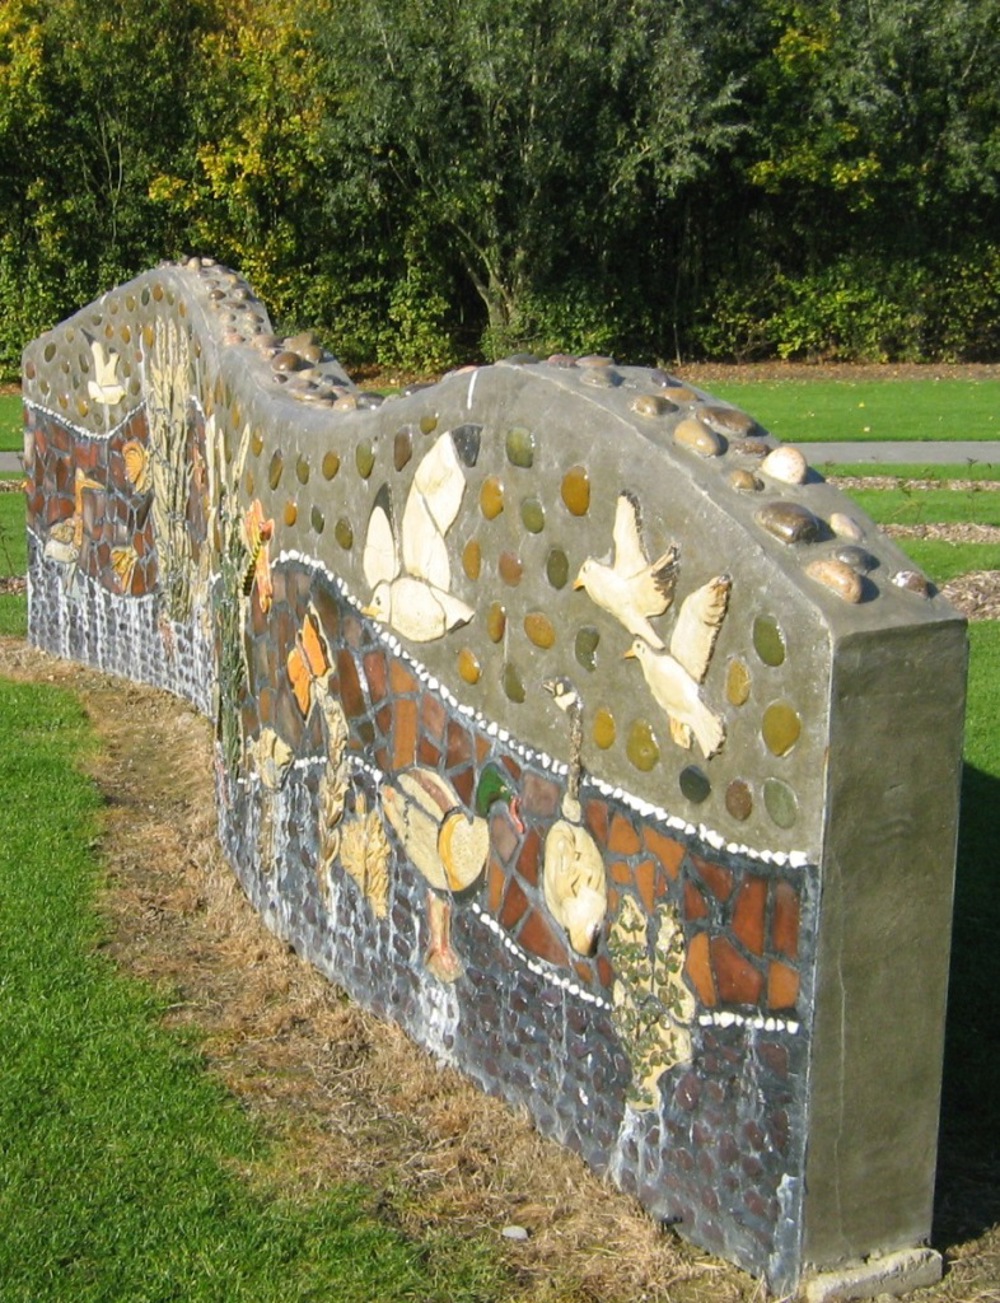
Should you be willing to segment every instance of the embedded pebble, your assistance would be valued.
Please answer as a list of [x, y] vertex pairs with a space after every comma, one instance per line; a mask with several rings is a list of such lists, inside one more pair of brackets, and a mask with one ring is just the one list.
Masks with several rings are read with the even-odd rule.
[[580, 377], [581, 382], [591, 387], [604, 388], [614, 388], [621, 383], [622, 377], [613, 367], [605, 365], [585, 364], [581, 361], [580, 366], [584, 368]]
[[899, 588], [928, 599], [931, 595], [931, 585], [924, 575], [912, 570], [904, 570], [895, 573], [892, 577], [892, 583]]
[[806, 567], [806, 573], [813, 579], [829, 588], [845, 601], [856, 604], [861, 601], [863, 593], [863, 585], [861, 577], [857, 571], [843, 561], [831, 558], [815, 560]]
[[834, 552], [834, 558], [846, 565], [860, 574], [866, 574], [876, 569], [879, 563], [876, 557], [865, 549], [855, 544], [848, 543], [841, 546]]
[[726, 445], [722, 436], [707, 427], [700, 421], [694, 418], [685, 418], [674, 428], [674, 441], [682, 446], [690, 448], [703, 457], [713, 457], [721, 455], [725, 451]]
[[732, 471], [729, 478], [730, 485], [735, 491], [747, 493], [760, 491], [763, 487], [762, 481], [750, 471], [739, 468]]
[[631, 410], [640, 415], [648, 417], [657, 417], [677, 411], [677, 405], [661, 395], [641, 394], [632, 401]]
[[857, 542], [863, 538], [863, 532], [860, 526], [849, 516], [841, 512], [833, 512], [829, 519], [830, 528], [837, 536]]
[[755, 427], [756, 423], [748, 414], [735, 407], [713, 406], [703, 406], [698, 413], [699, 417], [717, 430], [729, 435], [740, 436], [745, 436]]
[[815, 541], [820, 535], [821, 525], [816, 516], [801, 504], [777, 501], [770, 503], [756, 513], [755, 518], [758, 524], [769, 533], [783, 543], [790, 544]]
[[733, 440], [730, 444], [731, 451], [748, 457], [766, 457], [771, 450], [771, 445], [760, 439], [751, 438]]
[[760, 470], [771, 478], [789, 484], [796, 485], [804, 483], [808, 474], [808, 464], [802, 453], [795, 447], [783, 445], [772, 450], [761, 463]]

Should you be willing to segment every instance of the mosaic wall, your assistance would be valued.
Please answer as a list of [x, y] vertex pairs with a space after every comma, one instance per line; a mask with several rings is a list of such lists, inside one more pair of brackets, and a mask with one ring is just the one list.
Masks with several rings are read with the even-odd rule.
[[[856, 508], [746, 415], [663, 372], [596, 357], [516, 357], [387, 399], [358, 390], [311, 334], [281, 340], [246, 284], [210, 259], [162, 267], [113, 292], [29, 346], [24, 357], [30, 636], [37, 645], [178, 692], [215, 719], [220, 837], [246, 890], [269, 924], [335, 980], [490, 1090], [528, 1108], [537, 1123], [691, 1239], [788, 1289], [809, 1269], [919, 1242], [927, 1234], [938, 1077], [908, 1107], [932, 1142], [899, 1170], [913, 1204], [850, 1230], [840, 1205], [865, 1200], [865, 1178], [847, 1171], [862, 1139], [830, 1145], [837, 1197], [810, 1203], [806, 1171], [838, 1109], [813, 1117], [815, 1093], [868, 1074], [869, 1062], [824, 1020], [862, 946], [843, 907], [833, 917], [826, 880], [877, 879], [883, 923], [914, 909], [921, 974], [902, 1020], [942, 1015], [961, 721], [965, 629], [928, 582]], [[860, 684], [893, 725], [840, 729]], [[932, 729], [937, 743], [896, 792], [882, 780]], [[862, 846], [832, 835], [853, 812], [879, 827]], [[922, 855], [935, 861], [926, 891], [904, 881]], [[923, 1054], [939, 1055], [940, 1026], [922, 1027]], [[865, 671], [843, 676], [850, 650], [861, 651]]]

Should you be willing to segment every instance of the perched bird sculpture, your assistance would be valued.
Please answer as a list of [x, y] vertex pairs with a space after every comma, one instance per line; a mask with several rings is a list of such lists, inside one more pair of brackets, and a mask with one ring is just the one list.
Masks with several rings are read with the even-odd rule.
[[583, 563], [574, 584], [575, 588], [585, 590], [593, 601], [620, 621], [634, 636], [643, 638], [651, 647], [662, 649], [664, 645], [650, 623], [650, 619], [664, 614], [672, 602], [678, 567], [678, 549], [673, 545], [654, 562], [648, 561], [641, 537], [641, 519], [638, 501], [631, 493], [623, 492], [618, 495], [613, 531], [614, 559], [609, 565], [589, 556]]
[[658, 651], [638, 636], [624, 656], [638, 660], [653, 697], [667, 714], [672, 738], [680, 746], [690, 749], [695, 738], [706, 760], [717, 753], [725, 742], [725, 727], [722, 718], [708, 707], [701, 698], [700, 687], [706, 676], [720, 628], [727, 611], [731, 580], [727, 574], [715, 577], [685, 599], [672, 635], [669, 651]]
[[417, 469], [403, 514], [400, 532], [401, 546], [397, 545], [388, 486], [380, 488], [370, 517], [363, 559], [364, 574], [374, 592], [363, 612], [385, 623], [405, 638], [417, 642], [431, 641], [472, 619], [474, 610], [451, 593], [451, 569], [445, 537], [458, 514], [466, 484], [450, 432], [440, 436]]
[[71, 516], [52, 525], [44, 549], [44, 555], [49, 559], [75, 568], [83, 543], [84, 528], [83, 495], [85, 491], [103, 490], [105, 486], [98, 481], [88, 476], [78, 466], [74, 478], [74, 510]]
[[524, 831], [517, 796], [509, 779], [497, 763], [491, 763], [482, 770], [474, 795], [474, 814], [470, 817], [453, 787], [437, 771], [417, 765], [397, 775], [393, 783], [386, 783], [381, 790], [382, 809], [409, 858], [429, 884], [428, 903], [430, 943], [424, 959], [429, 970], [442, 981], [453, 981], [462, 973], [462, 965], [450, 942], [450, 896], [471, 887], [484, 871], [489, 856], [490, 840], [489, 814], [494, 803], [502, 801], [519, 833]]
[[568, 714], [571, 724], [570, 764], [566, 790], [561, 805], [561, 817], [549, 830], [545, 840], [543, 859], [543, 895], [550, 913], [566, 933], [574, 950], [583, 955], [594, 954], [607, 909], [607, 883], [603, 857], [594, 839], [583, 826], [579, 795], [582, 766], [582, 702], [570, 679], [560, 677], [543, 683], [561, 709]]

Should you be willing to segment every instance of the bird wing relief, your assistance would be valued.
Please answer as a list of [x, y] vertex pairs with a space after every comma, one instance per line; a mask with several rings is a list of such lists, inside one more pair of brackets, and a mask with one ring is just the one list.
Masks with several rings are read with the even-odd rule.
[[383, 484], [376, 495], [369, 521], [363, 557], [363, 568], [366, 580], [374, 590], [380, 583], [390, 583], [398, 576], [400, 568], [399, 556], [393, 529], [391, 501], [388, 485]]

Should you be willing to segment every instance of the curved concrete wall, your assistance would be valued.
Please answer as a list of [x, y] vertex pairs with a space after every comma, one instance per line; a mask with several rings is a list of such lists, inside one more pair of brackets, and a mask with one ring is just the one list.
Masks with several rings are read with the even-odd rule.
[[280, 340], [247, 285], [208, 259], [157, 269], [114, 291], [36, 341], [24, 352], [25, 460], [29, 480], [30, 636], [38, 645], [183, 694], [216, 720], [220, 835], [243, 885], [267, 921], [338, 982], [492, 1091], [529, 1108], [536, 1122], [689, 1236], [787, 1289], [808, 1272], [921, 1243], [930, 1226], [965, 668], [964, 623], [858, 509], [740, 411], [658, 370], [616, 366], [609, 358], [517, 357], [387, 399], [359, 391], [312, 335]]

